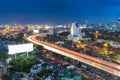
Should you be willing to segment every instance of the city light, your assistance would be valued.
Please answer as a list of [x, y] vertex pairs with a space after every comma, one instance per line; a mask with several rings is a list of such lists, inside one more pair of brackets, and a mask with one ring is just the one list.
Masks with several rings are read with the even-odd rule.
[[30, 80], [70, 80], [83, 80], [81, 79], [90, 80], [120, 80], [120, 13], [120, 0], [62, 0], [6, 0], [0, 0], [0, 11], [1, 9], [0, 16], [0, 80], [12, 80], [10, 79], [17, 80], [21, 79]]
[[97, 30], [94, 32], [97, 34], [99, 34], [99, 31]]
[[107, 45], [109, 44], [105, 43], [102, 45], [106, 48], [109, 46]]
[[[86, 55], [76, 53], [76, 52], [70, 50], [60, 47], [57, 46], [53, 44], [48, 43], [41, 41], [37, 41], [39, 40], [33, 39], [38, 35], [35, 35], [28, 37], [28, 40], [36, 44], [43, 46], [44, 48], [57, 53], [71, 58], [75, 59], [79, 61], [87, 64], [95, 67], [103, 70], [112, 74], [119, 76], [119, 72], [120, 74], [119, 70], [115, 69], [116, 67], [117, 69], [119, 65], [110, 63], [99, 59], [99, 60], [96, 58], [91, 57]], [[84, 58], [85, 56], [85, 60]], [[112, 68], [113, 66], [114, 68]], [[106, 44], [105, 45], [106, 47]], [[113, 73], [114, 72], [116, 73]]]

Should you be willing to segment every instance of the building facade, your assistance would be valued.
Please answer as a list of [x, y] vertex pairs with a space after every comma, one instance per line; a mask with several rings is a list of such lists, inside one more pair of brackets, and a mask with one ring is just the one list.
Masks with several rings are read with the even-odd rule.
[[0, 65], [0, 77], [2, 77], [2, 76], [7, 74], [7, 66], [4, 65]]
[[[79, 40], [85, 40], [83, 39], [87, 40], [86, 39], [82, 37], [85, 36], [86, 36], [84, 32], [82, 32], [82, 29], [80, 25], [76, 23], [72, 23], [72, 25], [70, 33], [68, 36], [68, 40], [72, 40], [73, 42], [77, 42]], [[87, 39], [88, 39], [88, 38], [87, 37]]]

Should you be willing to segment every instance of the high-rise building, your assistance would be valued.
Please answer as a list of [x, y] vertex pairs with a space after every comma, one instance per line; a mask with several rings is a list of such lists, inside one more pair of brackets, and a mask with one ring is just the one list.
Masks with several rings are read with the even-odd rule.
[[49, 29], [48, 30], [51, 35], [53, 35], [57, 34], [57, 28], [51, 28]]
[[80, 30], [82, 29], [81, 26], [80, 27], [78, 23], [72, 23], [70, 35], [68, 35], [68, 40], [73, 40], [71, 41], [76, 42], [81, 39], [81, 40], [85, 39], [82, 37], [85, 36], [85, 33]]
[[117, 26], [117, 30], [118, 28], [120, 31], [120, 18], [118, 18]]
[[72, 23], [71, 31], [71, 35], [78, 35], [79, 33], [79, 25], [76, 23]]

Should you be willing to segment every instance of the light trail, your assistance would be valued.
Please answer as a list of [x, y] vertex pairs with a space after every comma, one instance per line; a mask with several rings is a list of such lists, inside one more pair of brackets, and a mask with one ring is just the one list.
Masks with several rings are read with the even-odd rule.
[[37, 40], [36, 37], [40, 36], [38, 35], [31, 35], [33, 36], [29, 36], [28, 39], [29, 41], [35, 43], [35, 44], [43, 46], [45, 49], [49, 50], [64, 56], [74, 59], [89, 65], [97, 68], [107, 72], [109, 73], [120, 77], [120, 65], [115, 64], [113, 63], [107, 62], [103, 60], [101, 60], [97, 58], [96, 58], [86, 55], [73, 51], [66, 48], [61, 47], [57, 46], [57, 45], [42, 41]]

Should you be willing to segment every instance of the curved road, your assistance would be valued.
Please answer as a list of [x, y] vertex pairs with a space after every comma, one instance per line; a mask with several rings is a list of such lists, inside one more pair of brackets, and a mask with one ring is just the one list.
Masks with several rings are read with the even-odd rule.
[[109, 73], [120, 77], [120, 65], [118, 65], [113, 63], [107, 62], [103, 60], [96, 58], [86, 55], [73, 51], [63, 47], [60, 47], [54, 44], [42, 41], [37, 40], [36, 37], [40, 35], [38, 33], [37, 35], [33, 35], [28, 37], [27, 39], [31, 42], [35, 43], [35, 44], [43, 46], [45, 49], [49, 50], [64, 56], [69, 57], [84, 63], [97, 68], [107, 72]]

